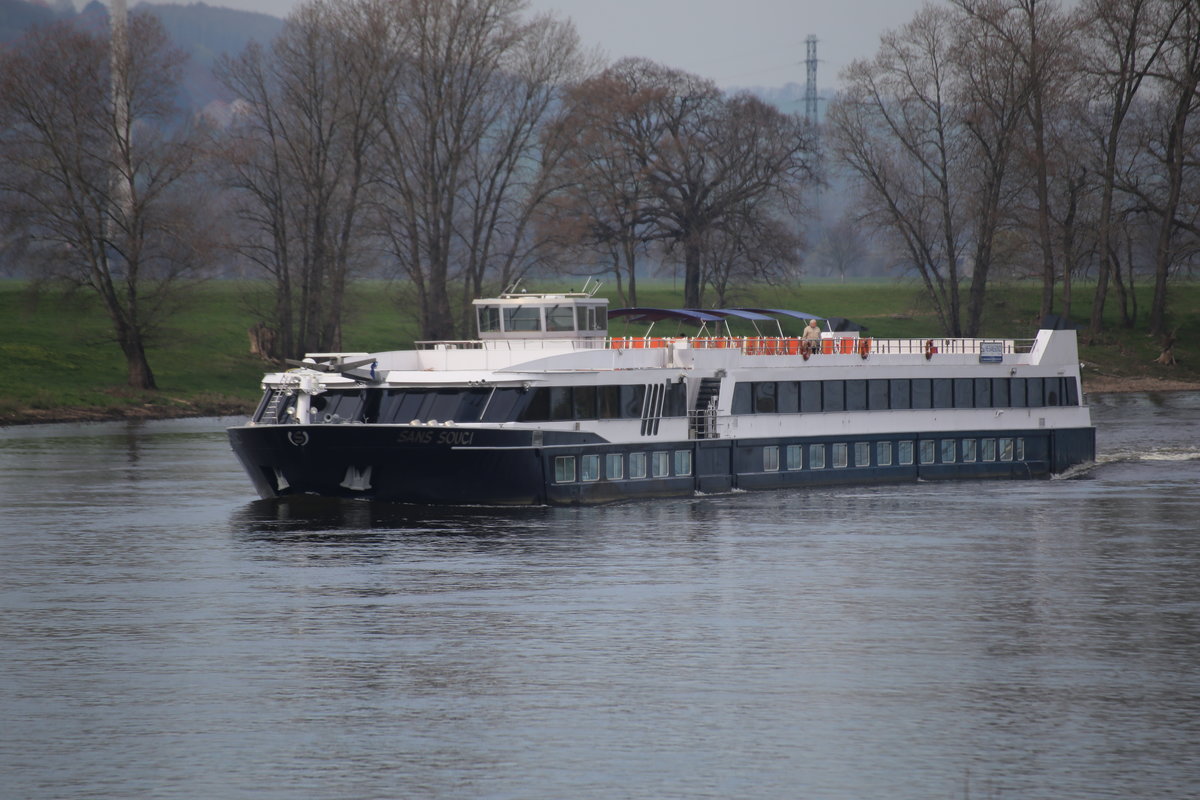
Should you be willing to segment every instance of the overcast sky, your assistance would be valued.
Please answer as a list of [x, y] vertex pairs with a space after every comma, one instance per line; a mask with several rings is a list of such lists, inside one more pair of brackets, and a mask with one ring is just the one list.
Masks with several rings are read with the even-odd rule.
[[[874, 55], [881, 32], [908, 22], [923, 0], [679, 0], [529, 0], [532, 10], [554, 12], [573, 21], [585, 45], [598, 47], [609, 57], [642, 56], [710, 78], [722, 86], [782, 85], [789, 82], [805, 83], [805, 39], [811, 34], [818, 38], [818, 84], [822, 89], [836, 85], [837, 73], [853, 59]], [[223, 5], [285, 17], [295, 0], [206, 0], [211, 5]]]

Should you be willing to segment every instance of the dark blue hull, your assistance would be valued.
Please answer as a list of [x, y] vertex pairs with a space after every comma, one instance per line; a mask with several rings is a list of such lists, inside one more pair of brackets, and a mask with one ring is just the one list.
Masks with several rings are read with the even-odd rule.
[[739, 440], [716, 439], [614, 445], [588, 433], [418, 426], [350, 425], [260, 425], [229, 429], [232, 446], [262, 498], [307, 494], [438, 505], [575, 505], [742, 490], [960, 479], [1045, 477], [1095, 459], [1095, 429], [988, 431]]

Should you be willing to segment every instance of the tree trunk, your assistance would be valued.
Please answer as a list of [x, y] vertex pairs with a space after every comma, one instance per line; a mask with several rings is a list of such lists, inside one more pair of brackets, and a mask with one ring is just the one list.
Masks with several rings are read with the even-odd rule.
[[684, 307], [696, 309], [701, 308], [701, 247], [697, 237], [688, 233], [684, 239], [685, 268]]

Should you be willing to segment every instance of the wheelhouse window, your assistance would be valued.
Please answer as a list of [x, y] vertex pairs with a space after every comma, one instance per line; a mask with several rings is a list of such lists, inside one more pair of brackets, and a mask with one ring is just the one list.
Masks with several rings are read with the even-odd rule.
[[632, 479], [643, 479], [647, 477], [647, 465], [645, 453], [629, 453], [629, 477]]
[[554, 463], [556, 483], [569, 483], [575, 481], [575, 465], [576, 461], [574, 456], [556, 456]]
[[553, 306], [546, 309], [546, 322], [548, 331], [557, 332], [569, 332], [574, 330], [575, 320], [574, 306], [568, 305], [562, 305], [560, 306]]
[[777, 407], [776, 382], [757, 382], [753, 384], [753, 405], [755, 413], [776, 413]]
[[580, 474], [581, 480], [586, 482], [599, 480], [599, 472], [600, 458], [599, 454], [588, 454], [581, 457], [580, 470]]
[[541, 308], [534, 306], [519, 306], [521, 307], [503, 308], [504, 329], [511, 332], [526, 331], [541, 331]]
[[767, 446], [763, 448], [763, 471], [778, 471], [779, 467], [779, 450], [778, 446]]
[[335, 423], [342, 423], [355, 421], [360, 418], [361, 409], [363, 401], [363, 392], [359, 390], [348, 391], [342, 390], [330, 390], [321, 394], [315, 395], [311, 399], [310, 412], [310, 422]]
[[608, 480], [618, 480], [624, 478], [624, 458], [623, 454], [617, 453], [606, 454], [605, 461], [605, 473]]
[[500, 332], [500, 310], [498, 307], [480, 306], [477, 311], [479, 333]]

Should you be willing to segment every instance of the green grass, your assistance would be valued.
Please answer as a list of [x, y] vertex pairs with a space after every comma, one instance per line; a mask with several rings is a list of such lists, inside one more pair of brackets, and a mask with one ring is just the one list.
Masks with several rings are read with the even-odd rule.
[[[5, 367], [0, 399], [0, 422], [139, 414], [154, 416], [213, 413], [245, 413], [259, 397], [259, 379], [268, 366], [249, 354], [248, 328], [255, 320], [252, 308], [266, 299], [268, 286], [255, 282], [213, 281], [192, 291], [186, 306], [152, 344], [148, 355], [160, 389], [156, 392], [138, 392], [125, 387], [125, 365], [98, 300], [87, 292], [33, 291], [25, 281], [0, 280], [0, 361]], [[739, 292], [729, 305], [790, 308], [827, 316], [844, 316], [867, 325], [875, 337], [919, 337], [940, 335], [940, 327], [919, 285], [911, 281], [839, 282], [815, 282], [793, 287], [751, 287]], [[1172, 287], [1173, 324], [1179, 334], [1174, 368], [1153, 364], [1160, 346], [1142, 333], [1117, 328], [1116, 306], [1109, 302], [1109, 331], [1101, 342], [1081, 348], [1081, 357], [1098, 374], [1119, 377], [1151, 377], [1200, 383], [1196, 343], [1200, 338], [1200, 283], [1178, 283]], [[371, 351], [409, 347], [417, 334], [416, 319], [399, 288], [383, 283], [363, 283], [349, 293], [344, 321], [344, 350]], [[1023, 284], [993, 284], [983, 326], [986, 335], [1023, 338], [1032, 336], [1037, 326], [1039, 286]], [[638, 305], [666, 307], [681, 306], [681, 290], [669, 282], [641, 282]], [[1076, 285], [1076, 319], [1085, 317], [1090, 301], [1090, 287]], [[563, 291], [573, 284], [568, 280], [527, 286], [531, 290]], [[613, 334], [644, 333], [644, 326], [614, 327]], [[1149, 289], [1139, 290], [1139, 310], [1149, 308]], [[798, 322], [785, 332], [798, 333], [803, 324]]]

